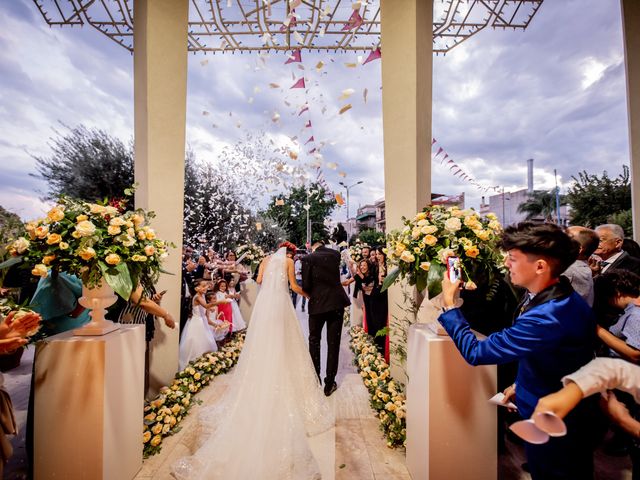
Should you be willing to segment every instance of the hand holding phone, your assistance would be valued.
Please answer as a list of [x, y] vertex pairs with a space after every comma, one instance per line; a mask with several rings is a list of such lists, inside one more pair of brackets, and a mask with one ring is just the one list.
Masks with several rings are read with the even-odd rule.
[[461, 279], [462, 275], [461, 276], [460, 258], [455, 256], [451, 256], [447, 258], [447, 273], [450, 281], [453, 283]]

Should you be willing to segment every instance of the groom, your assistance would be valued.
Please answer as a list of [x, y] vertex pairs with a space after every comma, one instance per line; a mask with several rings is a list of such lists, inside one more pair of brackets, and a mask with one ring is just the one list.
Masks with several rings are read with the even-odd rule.
[[311, 296], [308, 303], [309, 323], [309, 350], [318, 378], [320, 378], [320, 346], [322, 330], [326, 322], [327, 328], [327, 358], [326, 375], [324, 385], [324, 394], [329, 397], [337, 388], [335, 378], [337, 373], [344, 308], [351, 303], [341, 284], [340, 277], [340, 253], [324, 246], [323, 242], [315, 242], [312, 247], [312, 253], [302, 258], [302, 289]]

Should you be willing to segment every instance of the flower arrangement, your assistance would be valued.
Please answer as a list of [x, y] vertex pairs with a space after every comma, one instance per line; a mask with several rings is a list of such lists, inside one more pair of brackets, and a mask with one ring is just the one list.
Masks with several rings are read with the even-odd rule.
[[[45, 218], [29, 222], [24, 226], [24, 233], [10, 244], [9, 251], [14, 257], [20, 256], [23, 262], [30, 266], [33, 276], [46, 277], [50, 270], [62, 271], [79, 276], [85, 285], [92, 287], [97, 286], [103, 278], [114, 291], [123, 298], [128, 299], [133, 288], [140, 284], [144, 287], [149, 287], [157, 281], [161, 271], [162, 260], [167, 254], [168, 245], [157, 238], [155, 231], [147, 224], [154, 214], [140, 209], [126, 210], [127, 198], [104, 204], [90, 203], [68, 197], [61, 197], [57, 204], [48, 212]], [[128, 198], [132, 195], [133, 189], [124, 192]]]
[[387, 248], [388, 261], [396, 266], [385, 279], [384, 288], [386, 289], [400, 277], [408, 279], [410, 285], [415, 285], [420, 292], [428, 287], [430, 297], [437, 295], [441, 289], [441, 283], [446, 267], [447, 258], [451, 256], [459, 257], [463, 276], [472, 282], [492, 282], [495, 274], [503, 267], [503, 256], [497, 247], [497, 241], [502, 228], [495, 215], [491, 212], [482, 218], [474, 209], [461, 210], [457, 207], [429, 206], [412, 219], [403, 218], [404, 229], [392, 232], [388, 237]]
[[392, 448], [406, 445], [406, 399], [401, 386], [391, 378], [389, 366], [377, 349], [371, 336], [365, 333], [362, 327], [357, 326], [350, 329], [351, 340], [350, 347], [354, 355], [354, 362], [371, 396], [370, 403], [371, 407], [377, 412], [377, 416], [380, 420], [380, 428], [384, 433], [387, 440], [387, 446]]
[[254, 243], [250, 242], [249, 243], [242, 245], [236, 249], [236, 255], [238, 259], [242, 257], [241, 263], [249, 266], [252, 271], [258, 266], [265, 257], [265, 253], [262, 248]]
[[364, 258], [363, 255], [363, 251], [362, 253], [363, 248], [368, 247], [368, 245], [360, 243], [358, 240], [354, 245], [349, 248], [349, 255], [352, 261], [356, 263], [357, 263]]
[[164, 437], [177, 433], [180, 429], [179, 424], [187, 414], [194, 403], [199, 403], [191, 397], [208, 385], [215, 376], [226, 373], [236, 364], [243, 346], [245, 337], [244, 333], [234, 334], [232, 339], [217, 352], [208, 353], [191, 362], [185, 369], [177, 373], [173, 382], [170, 386], [162, 388], [158, 396], [154, 399], [145, 403], [144, 410], [143, 445], [143, 453], [145, 458], [159, 453]]

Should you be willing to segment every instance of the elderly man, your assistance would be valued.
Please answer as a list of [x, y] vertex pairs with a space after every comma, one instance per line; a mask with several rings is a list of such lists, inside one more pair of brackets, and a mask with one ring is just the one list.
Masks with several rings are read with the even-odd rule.
[[566, 234], [580, 245], [578, 257], [574, 263], [569, 266], [562, 275], [567, 278], [576, 292], [587, 302], [589, 306], [593, 306], [594, 298], [594, 288], [592, 271], [588, 264], [588, 260], [599, 246], [599, 238], [595, 231], [582, 226], [571, 226], [566, 229]]
[[624, 231], [619, 225], [613, 224], [605, 224], [597, 227], [595, 230], [599, 238], [599, 245], [589, 263], [595, 275], [606, 272], [610, 269], [617, 269], [628, 270], [640, 275], [640, 261], [622, 250], [622, 246], [624, 238]]

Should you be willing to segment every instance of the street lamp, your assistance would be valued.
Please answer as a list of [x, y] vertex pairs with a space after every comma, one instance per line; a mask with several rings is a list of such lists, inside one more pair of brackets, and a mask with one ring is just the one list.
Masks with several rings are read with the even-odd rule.
[[347, 209], [347, 223], [349, 228], [347, 241], [349, 241], [351, 237], [352, 233], [352, 231], [350, 219], [350, 189], [358, 185], [363, 183], [363, 181], [359, 181], [354, 184], [348, 186], [344, 183], [340, 181], [339, 184], [346, 189], [347, 195], [346, 201]]
[[310, 190], [306, 190], [307, 197], [307, 201], [303, 208], [306, 210], [306, 248], [310, 250], [311, 244], [311, 233], [310, 210], [310, 196], [319, 192], [316, 190]]

